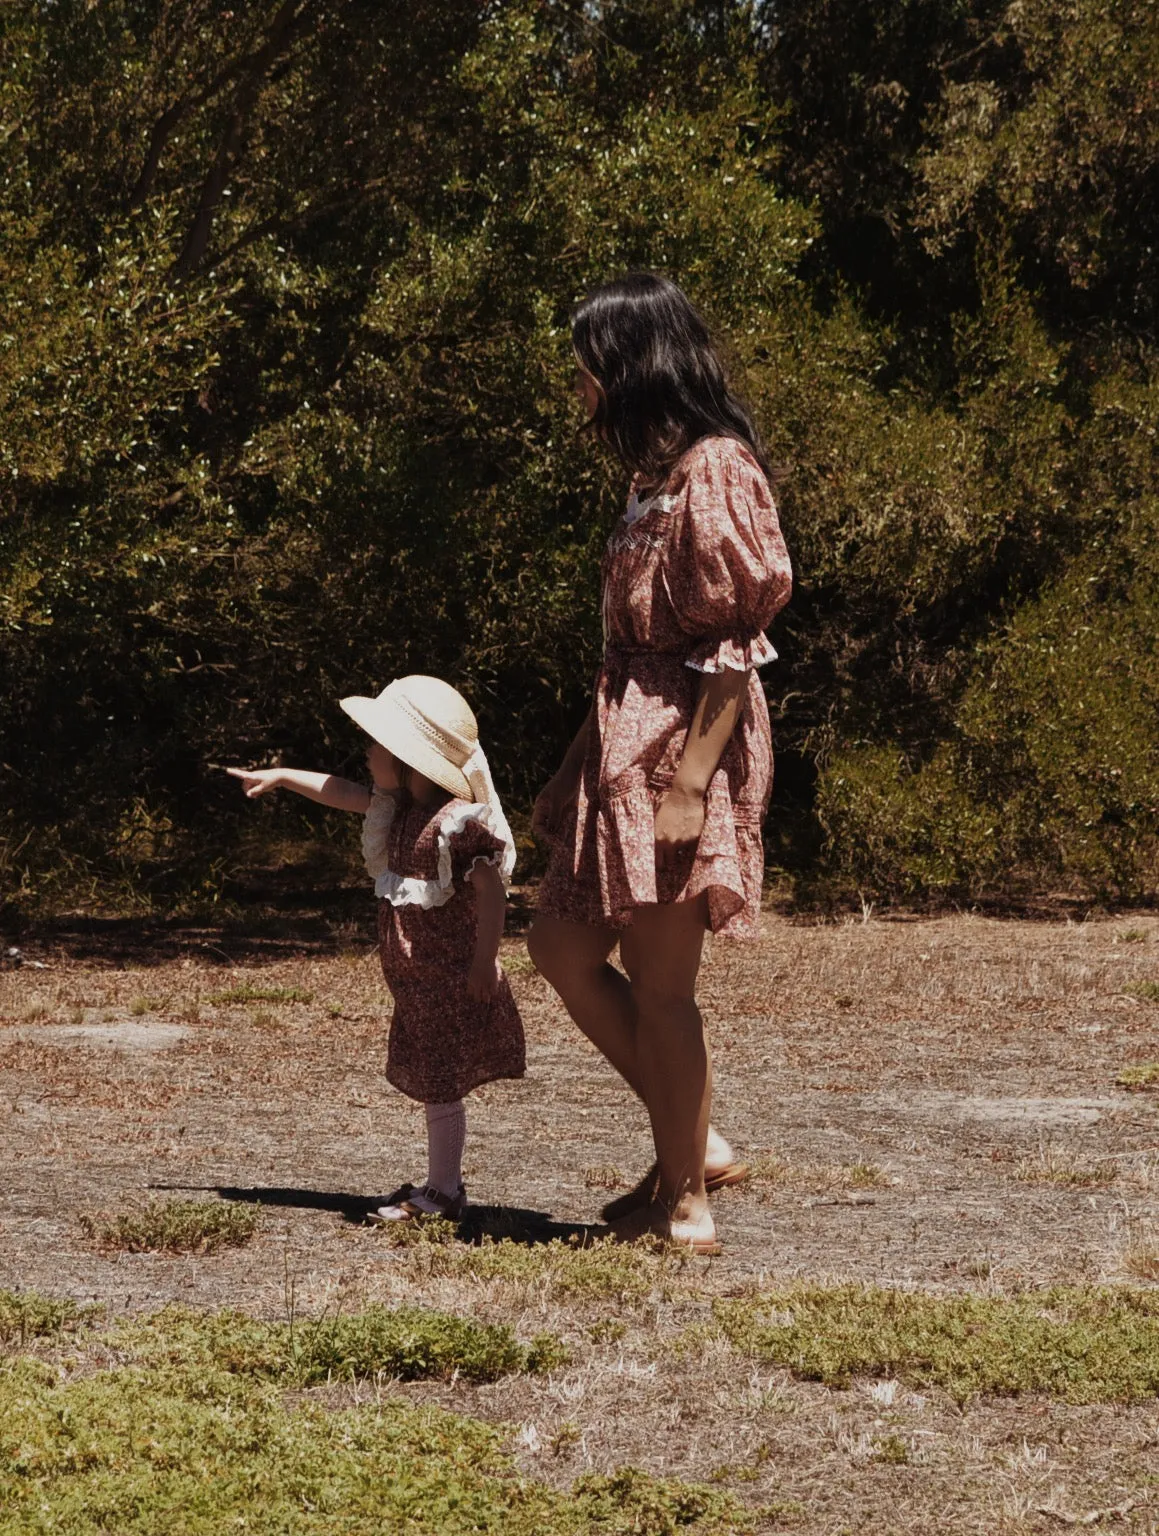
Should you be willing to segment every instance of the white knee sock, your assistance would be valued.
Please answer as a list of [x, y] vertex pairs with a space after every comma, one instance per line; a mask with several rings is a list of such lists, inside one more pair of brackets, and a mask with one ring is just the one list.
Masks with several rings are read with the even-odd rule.
[[462, 1183], [461, 1167], [466, 1134], [466, 1114], [463, 1100], [458, 1100], [450, 1103], [425, 1105], [428, 1135], [428, 1168], [427, 1185], [450, 1197], [456, 1196]]

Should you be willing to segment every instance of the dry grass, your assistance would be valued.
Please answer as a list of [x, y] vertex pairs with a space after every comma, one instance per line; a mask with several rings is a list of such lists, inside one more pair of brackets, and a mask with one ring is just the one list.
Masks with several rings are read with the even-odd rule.
[[1159, 1282], [1159, 1238], [1127, 1248], [1123, 1257], [1123, 1267], [1132, 1276], [1150, 1282]]
[[1071, 1149], [1051, 1143], [1041, 1143], [1033, 1157], [1019, 1161], [1014, 1170], [1015, 1177], [1024, 1182], [1035, 1184], [1051, 1184], [1081, 1188], [1105, 1187], [1116, 1180], [1119, 1170], [1115, 1163], [1109, 1160], [1090, 1162]]
[[829, 1165], [799, 1165], [774, 1154], [759, 1158], [752, 1163], [752, 1179], [755, 1185], [787, 1190], [826, 1194], [847, 1191], [886, 1190], [899, 1181], [878, 1164], [869, 1162]]
[[[1159, 1183], [1152, 1104], [1120, 1075], [1150, 1060], [1155, 1012], [1129, 988], [1153, 976], [1159, 922], [1149, 917], [1067, 924], [880, 920], [800, 925], [771, 918], [761, 946], [708, 945], [702, 994], [718, 1067], [720, 1123], [758, 1178], [713, 1198], [726, 1255], [717, 1261], [575, 1245], [570, 1232], [643, 1171], [651, 1155], [642, 1113], [574, 1032], [515, 940], [504, 951], [528, 1029], [530, 1081], [492, 1086], [471, 1098], [467, 1178], [474, 1209], [466, 1231], [409, 1233], [403, 1246], [359, 1219], [370, 1200], [423, 1171], [422, 1113], [381, 1081], [389, 1007], [373, 950], [357, 936], [298, 949], [275, 936], [245, 964], [230, 959], [228, 937], [200, 931], [164, 966], [77, 962], [63, 950], [25, 948], [52, 968], [0, 975], [0, 1134], [7, 1163], [0, 1222], [0, 1284], [107, 1302], [117, 1315], [173, 1299], [198, 1308], [237, 1307], [264, 1319], [317, 1319], [409, 1305], [564, 1341], [569, 1363], [491, 1381], [344, 1382], [312, 1389], [332, 1412], [446, 1408], [502, 1426], [523, 1475], [564, 1489], [632, 1462], [661, 1478], [713, 1484], [770, 1513], [761, 1532], [1037, 1536], [1060, 1525], [1043, 1507], [1081, 1515], [1145, 1493], [1153, 1465], [1154, 1407], [1072, 1406], [1047, 1397], [973, 1398], [960, 1412], [942, 1390], [901, 1376], [833, 1388], [741, 1351], [713, 1325], [713, 1306], [805, 1282], [824, 1290], [852, 1281], [925, 1295], [1015, 1298], [1037, 1287], [1153, 1282]], [[246, 1247], [190, 1256], [100, 1250], [82, 1238], [76, 1210], [137, 1211], [148, 1196], [242, 1199], [262, 1220]], [[638, 1496], [630, 1508], [646, 1530], [665, 1528]], [[672, 1529], [680, 1529], [665, 1491], [652, 1491]], [[135, 1016], [136, 998], [166, 1000]]]

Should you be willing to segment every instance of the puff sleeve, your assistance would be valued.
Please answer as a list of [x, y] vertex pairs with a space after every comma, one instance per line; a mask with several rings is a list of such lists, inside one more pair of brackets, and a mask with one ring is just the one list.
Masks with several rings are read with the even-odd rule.
[[506, 846], [502, 838], [496, 836], [484, 823], [485, 807], [472, 804], [455, 808], [440, 830], [441, 851], [450, 856], [453, 883], [457, 886], [463, 883], [478, 863], [486, 863], [501, 868]]
[[676, 523], [664, 574], [668, 596], [678, 623], [690, 641], [684, 665], [697, 671], [717, 674], [727, 668], [748, 671], [775, 659], [777, 653], [763, 632], [791, 595], [791, 566], [770, 488], [757, 462], [743, 445], [731, 439], [717, 438], [699, 443], [685, 462], [685, 479], [677, 490]]

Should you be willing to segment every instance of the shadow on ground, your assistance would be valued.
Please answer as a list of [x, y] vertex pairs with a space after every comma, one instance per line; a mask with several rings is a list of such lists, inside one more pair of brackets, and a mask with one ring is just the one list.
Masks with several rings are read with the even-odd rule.
[[[373, 896], [363, 889], [248, 891], [238, 913], [208, 920], [185, 917], [162, 918], [71, 915], [30, 924], [0, 922], [0, 969], [59, 959], [111, 967], [162, 965], [187, 956], [227, 965], [272, 963], [292, 959], [324, 958], [354, 947], [371, 947], [375, 944]], [[533, 892], [516, 888], [509, 893], [506, 933], [510, 937], [525, 933], [533, 912]]]
[[[505, 1239], [525, 1245], [545, 1244], [557, 1239], [567, 1242], [586, 1242], [609, 1235], [605, 1226], [557, 1221], [547, 1212], [514, 1206], [492, 1205], [471, 1205], [457, 1225], [455, 1236], [459, 1241], [478, 1244], [486, 1238], [496, 1240]], [[288, 1187], [191, 1186], [153, 1183], [149, 1188], [160, 1192], [217, 1194], [220, 1199], [269, 1207], [307, 1209], [338, 1214], [350, 1222], [360, 1225], [385, 1198], [382, 1194], [369, 1195]]]

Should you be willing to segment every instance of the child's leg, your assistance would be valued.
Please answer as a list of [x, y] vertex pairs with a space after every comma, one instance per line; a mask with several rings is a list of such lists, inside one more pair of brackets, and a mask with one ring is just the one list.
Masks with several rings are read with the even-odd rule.
[[407, 1185], [387, 1204], [370, 1213], [370, 1219], [385, 1223], [430, 1215], [440, 1215], [458, 1219], [465, 1205], [461, 1170], [466, 1131], [466, 1115], [463, 1100], [448, 1103], [424, 1105], [428, 1134], [428, 1173], [425, 1185], [419, 1188]]
[[457, 1197], [462, 1184], [462, 1160], [466, 1135], [466, 1107], [461, 1099], [450, 1103], [425, 1105], [428, 1139], [428, 1169], [427, 1186], [451, 1198]]

